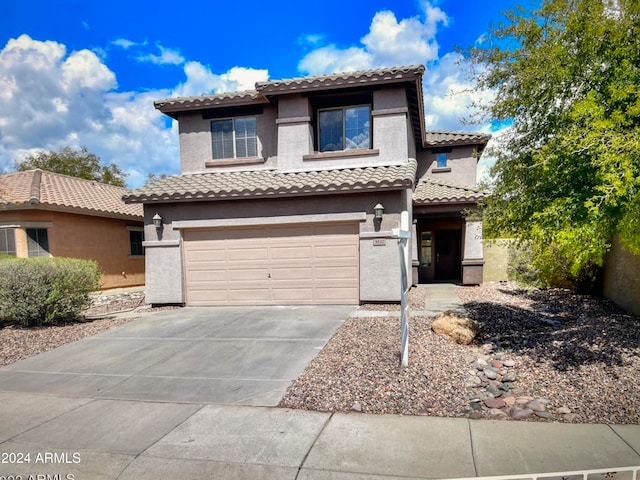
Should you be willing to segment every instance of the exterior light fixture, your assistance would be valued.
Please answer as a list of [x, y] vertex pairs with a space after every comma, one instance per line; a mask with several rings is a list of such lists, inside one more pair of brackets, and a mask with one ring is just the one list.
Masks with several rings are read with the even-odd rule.
[[381, 221], [383, 216], [384, 211], [384, 207], [379, 203], [374, 207], [374, 218], [377, 220]]
[[161, 216], [157, 213], [152, 218], [154, 226], [155, 226], [156, 230], [158, 230], [162, 229], [163, 225], [163, 220]]

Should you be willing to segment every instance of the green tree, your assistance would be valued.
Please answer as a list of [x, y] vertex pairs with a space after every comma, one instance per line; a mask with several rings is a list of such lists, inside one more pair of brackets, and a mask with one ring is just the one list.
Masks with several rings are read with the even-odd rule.
[[477, 91], [491, 90], [496, 94], [487, 102], [476, 105], [474, 120], [512, 123], [509, 132], [488, 152], [497, 159], [492, 171], [494, 195], [487, 203], [485, 218], [488, 234], [510, 234], [527, 240], [534, 250], [533, 263], [548, 285], [568, 280], [576, 287], [592, 282], [614, 235], [618, 234], [628, 250], [640, 254], [640, 3], [636, 0], [543, 0], [531, 12], [519, 7], [506, 13], [505, 22], [492, 26], [483, 42], [467, 51]]
[[71, 176], [122, 187], [126, 186], [125, 179], [127, 175], [116, 164], [102, 165], [98, 156], [88, 151], [86, 147], [76, 149], [66, 146], [57, 151], [41, 152], [29, 156], [15, 165], [17, 171], [23, 171], [35, 169], [40, 169]]

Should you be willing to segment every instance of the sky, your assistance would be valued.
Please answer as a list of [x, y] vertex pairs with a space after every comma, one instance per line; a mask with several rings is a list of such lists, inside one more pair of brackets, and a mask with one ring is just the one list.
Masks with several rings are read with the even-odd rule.
[[[178, 136], [176, 123], [156, 110], [152, 102], [166, 98], [252, 89], [258, 81], [423, 63], [426, 67], [424, 82], [426, 127], [432, 130], [494, 131], [491, 125], [469, 125], [461, 122], [469, 113], [470, 101], [492, 93], [471, 93], [471, 81], [465, 76], [464, 59], [454, 48], [472, 45], [486, 33], [489, 25], [504, 20], [503, 12], [514, 6], [517, 0], [360, 0], [327, 0], [311, 2], [191, 0], [183, 2], [120, 0], [0, 0], [0, 173], [14, 171], [16, 162], [39, 151], [57, 150], [63, 146], [84, 147], [101, 157], [103, 164], [116, 163], [126, 174], [127, 187], [138, 188], [146, 182], [149, 174], [179, 174]], [[483, 159], [478, 170], [482, 178], [491, 160]]]

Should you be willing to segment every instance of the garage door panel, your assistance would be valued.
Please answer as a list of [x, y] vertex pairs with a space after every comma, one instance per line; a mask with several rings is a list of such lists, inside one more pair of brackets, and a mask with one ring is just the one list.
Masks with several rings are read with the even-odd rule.
[[317, 224], [255, 228], [248, 228], [184, 231], [185, 275], [188, 304], [288, 304], [338, 303], [354, 304], [359, 302], [359, 245], [357, 224]]
[[229, 281], [234, 282], [252, 281], [254, 282], [258, 281], [262, 281], [266, 283], [268, 278], [269, 273], [269, 269], [265, 268], [230, 268], [228, 272], [228, 277]]

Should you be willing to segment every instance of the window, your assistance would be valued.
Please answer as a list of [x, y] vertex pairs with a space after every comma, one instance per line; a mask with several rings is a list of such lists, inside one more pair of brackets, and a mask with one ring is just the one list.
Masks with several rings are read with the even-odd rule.
[[15, 233], [15, 228], [0, 228], [0, 255], [3, 254], [7, 255], [16, 256]]
[[139, 230], [131, 228], [129, 231], [130, 243], [130, 256], [144, 256], [144, 249], [143, 245], [144, 237], [144, 233], [142, 229]]
[[215, 120], [211, 122], [213, 155], [213, 159], [242, 158], [257, 157], [257, 141], [256, 128], [257, 124], [256, 117], [238, 117], [238, 118]]
[[48, 233], [46, 228], [26, 228], [27, 237], [28, 257], [45, 257], [50, 256], [48, 240]]
[[437, 168], [445, 168], [447, 167], [448, 155], [447, 153], [437, 153], [436, 160], [436, 164]]
[[370, 105], [359, 106], [335, 108], [322, 110], [318, 111], [319, 135], [319, 151], [323, 152], [343, 150], [362, 149], [367, 149], [371, 148], [370, 115]]
[[421, 249], [420, 262], [422, 266], [431, 266], [432, 260], [432, 232], [422, 232], [421, 237]]

